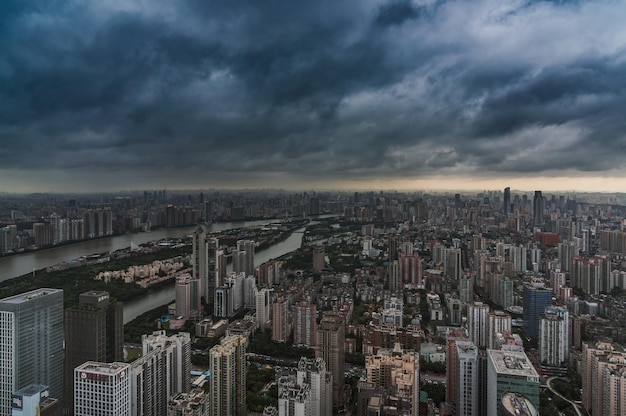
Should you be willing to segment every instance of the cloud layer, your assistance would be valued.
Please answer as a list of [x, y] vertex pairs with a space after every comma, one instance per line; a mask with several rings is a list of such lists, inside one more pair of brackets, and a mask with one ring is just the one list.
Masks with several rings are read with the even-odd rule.
[[312, 1], [105, 0], [98, 2], [59, 0], [5, 0], [0, 13], [0, 154], [3, 170], [27, 178], [34, 170], [43, 182], [47, 171], [62, 172], [66, 181], [94, 181], [96, 187], [125, 178], [126, 182], [109, 188], [140, 187], [158, 179], [175, 186], [225, 185], [282, 186], [290, 183], [331, 184], [339, 178], [343, 180], [440, 176], [537, 176], [563, 172], [573, 175], [620, 175], [626, 164], [626, 8], [622, 1], [405, 1], [322, 0]]

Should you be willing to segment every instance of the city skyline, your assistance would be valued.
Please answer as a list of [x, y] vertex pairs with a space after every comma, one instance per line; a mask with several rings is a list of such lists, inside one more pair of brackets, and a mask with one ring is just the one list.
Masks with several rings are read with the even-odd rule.
[[237, 3], [157, 0], [148, 4], [111, 0], [95, 3], [70, 0], [25, 2], [8, 0], [0, 18], [0, 153], [3, 159], [0, 190], [10, 192], [98, 192], [136, 189], [257, 188], [348, 190], [390, 189], [414, 190], [541, 189], [545, 191], [620, 191], [626, 188], [624, 153], [626, 141], [622, 109], [625, 105], [626, 10], [620, 2], [590, 1], [511, 1], [481, 0], [472, 3], [420, 0], [317, 2], [243, 2]]

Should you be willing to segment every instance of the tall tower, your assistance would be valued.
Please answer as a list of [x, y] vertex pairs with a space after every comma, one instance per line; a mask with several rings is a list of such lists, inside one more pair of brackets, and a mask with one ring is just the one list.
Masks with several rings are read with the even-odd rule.
[[0, 299], [0, 416], [11, 415], [11, 397], [12, 393], [29, 384], [42, 384], [50, 387], [50, 396], [61, 399], [63, 396], [63, 346], [64, 342], [63, 323], [63, 291], [58, 289], [39, 289], [6, 298]]
[[506, 187], [504, 190], [503, 203], [503, 212], [506, 216], [511, 210], [511, 198], [510, 187]]
[[569, 314], [567, 309], [563, 308], [547, 308], [544, 314], [540, 316], [539, 340], [540, 358], [540, 363], [552, 366], [562, 366], [566, 365], [569, 354]]
[[552, 291], [544, 287], [529, 285], [524, 285], [523, 290], [523, 329], [526, 335], [535, 337], [539, 335], [539, 316], [545, 312], [546, 307], [550, 306], [552, 302]]
[[233, 335], [223, 339], [220, 344], [212, 348], [209, 353], [209, 362], [211, 375], [210, 382], [210, 416], [219, 416], [224, 415], [241, 416], [246, 414], [246, 361], [245, 354], [247, 346], [247, 338], [240, 335]]
[[488, 324], [489, 306], [480, 302], [476, 302], [468, 304], [468, 317], [467, 315], [469, 337], [472, 342], [478, 347], [486, 348], [488, 345], [489, 331]]
[[193, 234], [192, 249], [192, 279], [201, 281], [201, 291], [208, 306], [209, 311], [213, 311], [214, 299], [214, 293], [217, 286], [216, 281], [216, 253], [220, 242], [215, 238], [209, 237], [203, 227], [199, 225]]
[[68, 309], [64, 311], [65, 349], [65, 361], [64, 365], [65, 381], [65, 401], [66, 414], [72, 415], [74, 402], [74, 369], [80, 365], [88, 361], [108, 362], [123, 361], [123, 342], [124, 338], [123, 325], [123, 304], [119, 302], [110, 302], [109, 293], [104, 291], [89, 291], [79, 295], [79, 303], [77, 307]]
[[316, 328], [316, 321], [317, 309], [315, 304], [307, 301], [302, 301], [295, 304], [294, 328], [294, 345], [299, 346], [305, 346], [309, 348], [315, 348], [317, 340]]
[[168, 399], [173, 395], [182, 392], [188, 392], [190, 388], [191, 354], [191, 338], [189, 333], [182, 332], [168, 337], [164, 331], [156, 331], [149, 335], [142, 335], [142, 356], [131, 364], [131, 375], [132, 395], [131, 402], [133, 415], [159, 415], [166, 414], [167, 410]]
[[543, 224], [544, 202], [543, 196], [541, 191], [535, 191], [533, 201], [533, 223], [535, 227], [541, 227]]
[[255, 246], [255, 242], [250, 240], [237, 240], [237, 249], [235, 253], [233, 253], [233, 271], [237, 273], [245, 272], [245, 276], [254, 275], [254, 262]]
[[478, 355], [478, 349], [472, 342], [466, 341], [456, 341], [456, 350], [458, 390], [456, 400], [456, 415], [461, 416], [473, 416], [479, 414], [479, 399], [478, 378], [479, 374]]
[[317, 339], [316, 358], [322, 358], [327, 366], [327, 372], [331, 372], [333, 379], [333, 408], [340, 408], [343, 404], [342, 395], [345, 379], [345, 329], [344, 318], [340, 315], [333, 312], [328, 312], [322, 319], [317, 332]]

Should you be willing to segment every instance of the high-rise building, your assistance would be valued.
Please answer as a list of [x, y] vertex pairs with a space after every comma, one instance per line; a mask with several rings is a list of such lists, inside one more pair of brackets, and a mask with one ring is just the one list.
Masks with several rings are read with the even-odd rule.
[[543, 225], [544, 205], [544, 200], [541, 191], [535, 191], [533, 201], [533, 223], [535, 227], [540, 227]]
[[313, 348], [316, 346], [317, 338], [317, 325], [316, 321], [317, 313], [317, 309], [315, 304], [307, 301], [303, 301], [296, 303], [294, 315], [294, 345], [299, 346], [304, 346], [309, 348]]
[[539, 376], [532, 364], [524, 352], [515, 351], [487, 350], [488, 367], [487, 372], [487, 416], [498, 416], [498, 406], [502, 397], [506, 393], [518, 393], [524, 395], [534, 404], [535, 408], [539, 408]]
[[569, 344], [570, 340], [569, 331], [569, 314], [567, 308], [554, 308], [546, 308], [545, 313], [540, 316], [539, 346], [540, 354], [540, 361], [542, 365], [566, 367], [569, 357]]
[[286, 342], [290, 334], [290, 330], [287, 300], [281, 297], [271, 304], [272, 310], [272, 340], [276, 342]]
[[201, 292], [208, 306], [208, 310], [212, 312], [215, 298], [214, 292], [216, 287], [221, 286], [217, 284], [217, 276], [216, 255], [219, 245], [219, 241], [215, 238], [209, 237], [203, 227], [199, 225], [192, 235], [192, 279], [201, 281]]
[[512, 321], [511, 316], [503, 311], [496, 310], [488, 314], [488, 339], [487, 348], [492, 349], [497, 349], [496, 345], [495, 338], [497, 334], [501, 334], [510, 333], [512, 328]]
[[322, 358], [310, 359], [302, 357], [299, 362], [297, 369], [297, 383], [301, 385], [306, 383], [310, 385], [311, 398], [313, 403], [310, 416], [332, 416], [332, 375], [326, 369], [326, 365]]
[[523, 328], [526, 335], [535, 337], [539, 335], [539, 316], [545, 312], [546, 307], [550, 306], [552, 302], [552, 291], [544, 287], [534, 284], [536, 285], [524, 285], [523, 290]]
[[421, 260], [418, 253], [411, 253], [409, 254], [401, 254], [398, 259], [400, 270], [401, 280], [403, 285], [409, 285], [413, 288], [423, 288], [422, 271], [422, 267]]
[[329, 312], [324, 315], [317, 330], [317, 337], [316, 358], [322, 358], [327, 366], [327, 372], [332, 373], [333, 383], [333, 408], [340, 408], [344, 405], [342, 396], [345, 380], [345, 325], [344, 318], [340, 315], [333, 312]]
[[510, 187], [506, 187], [504, 190], [503, 203], [503, 213], [506, 215], [511, 212], [511, 196]]
[[322, 245], [316, 245], [313, 250], [313, 270], [316, 271], [320, 271], [324, 269], [326, 265], [325, 259], [326, 255], [324, 248]]
[[467, 316], [469, 339], [478, 347], [486, 348], [488, 346], [489, 332], [489, 324], [488, 320], [489, 310], [489, 306], [480, 302], [468, 303], [468, 309]]
[[241, 416], [246, 414], [246, 360], [245, 356], [247, 345], [247, 338], [240, 335], [233, 335], [225, 338], [209, 351], [209, 363], [211, 375], [210, 380], [210, 416], [220, 416], [224, 415]]
[[91, 416], [95, 415], [108, 416], [131, 416], [131, 383], [130, 364], [116, 362], [110, 363], [102, 363], [89, 361], [75, 368], [73, 380], [74, 384], [74, 411], [76, 416]]
[[193, 279], [191, 275], [187, 273], [183, 273], [176, 277], [175, 295], [176, 295], [176, 314], [186, 318], [202, 316], [201, 294], [202, 296], [201, 284], [199, 279]]
[[455, 403], [457, 416], [474, 416], [479, 414], [479, 397], [478, 378], [479, 374], [478, 361], [478, 348], [470, 341], [456, 341], [456, 363], [458, 386], [457, 396]]
[[191, 365], [191, 338], [189, 333], [182, 332], [168, 337], [164, 331], [156, 331], [149, 335], [142, 335], [142, 356], [131, 364], [132, 379], [131, 384], [132, 393], [131, 402], [131, 411], [133, 416], [163, 415], [167, 413], [167, 406], [168, 400], [171, 396], [181, 392], [188, 392], [191, 385], [190, 377]]
[[256, 291], [256, 319], [258, 328], [265, 329], [268, 325], [270, 321], [270, 293], [268, 289], [264, 288], [263, 289]]
[[42, 384], [50, 387], [50, 396], [63, 400], [63, 361], [64, 355], [63, 346], [64, 342], [63, 319], [63, 290], [42, 288], [0, 300], [0, 416], [7, 416], [11, 414], [11, 394], [30, 384]]
[[123, 350], [124, 333], [123, 326], [123, 304], [119, 302], [111, 302], [109, 293], [104, 291], [90, 291], [80, 294], [78, 306], [66, 309], [64, 313], [65, 348], [65, 361], [64, 366], [65, 382], [64, 403], [67, 415], [73, 415], [74, 393], [73, 383], [75, 368], [88, 361], [103, 362], [123, 361], [124, 357]]
[[237, 250], [233, 254], [233, 271], [237, 273], [243, 272], [246, 276], [250, 275], [254, 275], [254, 262], [255, 246], [255, 242], [250, 240], [237, 240]]

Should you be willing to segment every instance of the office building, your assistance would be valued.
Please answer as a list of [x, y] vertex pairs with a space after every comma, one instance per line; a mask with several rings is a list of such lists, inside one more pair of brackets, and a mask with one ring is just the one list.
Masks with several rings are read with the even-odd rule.
[[552, 291], [538, 284], [525, 284], [523, 288], [523, 330], [526, 335], [536, 337], [539, 335], [539, 316], [544, 313], [546, 308], [550, 306], [552, 302]]
[[164, 331], [156, 331], [149, 335], [142, 335], [142, 356], [131, 364], [132, 381], [131, 386], [131, 412], [133, 416], [163, 415], [167, 413], [167, 407], [168, 399], [173, 395], [190, 390], [191, 383], [190, 379], [191, 363], [191, 338], [189, 333], [182, 332], [168, 337]]
[[55, 398], [50, 397], [48, 386], [31, 384], [19, 390], [12, 395], [12, 416], [58, 416], [61, 410], [59, 401]]
[[11, 414], [11, 406], [12, 394], [22, 388], [31, 384], [42, 384], [50, 387], [50, 396], [63, 400], [63, 346], [64, 342], [63, 319], [63, 290], [49, 288], [35, 290], [6, 298], [0, 299], [0, 416], [7, 416]]
[[454, 403], [456, 408], [456, 416], [477, 416], [479, 413], [479, 396], [478, 379], [479, 375], [478, 358], [478, 348], [470, 341], [458, 341], [455, 343], [456, 351], [456, 369], [458, 373], [456, 375], [458, 381], [456, 399]]
[[478, 347], [487, 347], [489, 338], [489, 328], [488, 324], [489, 306], [480, 302], [469, 303], [468, 306], [467, 318], [468, 326], [469, 340], [474, 343]]
[[498, 407], [502, 397], [506, 393], [519, 393], [526, 397], [534, 404], [535, 408], [539, 408], [539, 376], [532, 364], [524, 352], [493, 350], [487, 350], [487, 416], [498, 416]]
[[224, 415], [239, 416], [245, 415], [247, 410], [246, 399], [246, 360], [245, 356], [247, 345], [247, 338], [240, 335], [233, 335], [225, 338], [209, 351], [209, 363], [211, 376], [209, 393], [210, 397], [210, 416], [220, 416]]
[[316, 305], [307, 301], [296, 302], [294, 314], [294, 345], [299, 346], [304, 346], [309, 348], [313, 348], [316, 346], [317, 338], [317, 322], [316, 324], [317, 310]]
[[511, 211], [511, 194], [510, 187], [506, 187], [504, 190], [503, 201], [503, 211], [504, 215], [508, 215]]
[[112, 363], [102, 363], [89, 361], [75, 368], [74, 373], [74, 415], [79, 416], [92, 416], [96, 415], [107, 416], [131, 416], [131, 379], [130, 364], [116, 362]]
[[324, 315], [317, 330], [317, 337], [316, 358], [323, 359], [327, 367], [327, 371], [332, 375], [333, 383], [333, 408], [338, 409], [343, 408], [343, 391], [345, 380], [345, 327], [344, 318], [340, 315], [333, 312], [329, 312]]
[[123, 302], [111, 302], [109, 293], [104, 291], [88, 291], [79, 295], [79, 301], [77, 307], [65, 309], [64, 314], [65, 348], [65, 359], [64, 368], [65, 380], [64, 405], [67, 416], [73, 414], [74, 394], [73, 381], [75, 368], [88, 361], [103, 362], [124, 361], [123, 346], [124, 338], [123, 315]]

